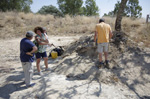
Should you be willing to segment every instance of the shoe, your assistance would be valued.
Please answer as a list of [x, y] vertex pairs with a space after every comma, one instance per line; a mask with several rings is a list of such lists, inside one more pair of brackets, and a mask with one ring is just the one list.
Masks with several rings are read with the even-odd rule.
[[46, 68], [45, 71], [51, 71], [51, 69], [50, 68]]
[[42, 71], [38, 72], [38, 75], [42, 76], [44, 74], [41, 72]]
[[110, 69], [109, 68], [109, 61], [107, 59], [105, 62], [106, 68]]
[[32, 87], [37, 83], [33, 83], [31, 84], [26, 86], [27, 88]]
[[102, 68], [104, 64], [103, 62], [99, 62], [99, 66], [97, 67]]

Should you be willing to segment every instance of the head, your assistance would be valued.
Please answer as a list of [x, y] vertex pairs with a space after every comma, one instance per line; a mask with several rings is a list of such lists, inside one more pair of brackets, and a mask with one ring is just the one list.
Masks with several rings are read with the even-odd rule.
[[33, 38], [34, 34], [34, 32], [30, 31], [29, 30], [26, 34], [26, 38], [30, 39], [31, 40]]
[[35, 33], [39, 35], [42, 33], [44, 33], [44, 32], [42, 27], [36, 27], [34, 30]]
[[104, 22], [106, 21], [104, 19], [100, 19], [99, 22], [99, 23]]
[[47, 32], [45, 27], [42, 27], [44, 33], [46, 33]]

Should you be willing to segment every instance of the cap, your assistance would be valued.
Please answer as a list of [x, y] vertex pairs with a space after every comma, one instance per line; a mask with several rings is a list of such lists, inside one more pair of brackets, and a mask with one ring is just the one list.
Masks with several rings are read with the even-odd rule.
[[34, 32], [30, 31], [29, 30], [26, 34], [26, 37], [30, 37], [34, 36]]

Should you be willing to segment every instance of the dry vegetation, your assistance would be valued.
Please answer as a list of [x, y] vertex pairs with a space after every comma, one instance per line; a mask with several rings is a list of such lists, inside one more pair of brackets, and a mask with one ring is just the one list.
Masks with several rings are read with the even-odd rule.
[[77, 33], [85, 33], [90, 32], [94, 30], [94, 27], [97, 22], [98, 18], [94, 17], [77, 16], [72, 18], [69, 16], [68, 15], [63, 18], [55, 18], [54, 16], [50, 15], [42, 15], [30, 13], [26, 14], [24, 13], [20, 13], [10, 12], [4, 13], [0, 12], [0, 32], [1, 30], [0, 38], [7, 38], [19, 36], [23, 36], [25, 32], [29, 30], [33, 30], [35, 26], [41, 26], [46, 27], [49, 35], [55, 35], [64, 33], [68, 34]]
[[[0, 39], [8, 39], [16, 37], [23, 37], [26, 31], [31, 30], [32, 30], [37, 26], [41, 26], [46, 27], [49, 35], [59, 35], [63, 34], [63, 35], [67, 34], [68, 35], [80, 33], [80, 34], [87, 33], [93, 33], [95, 26], [96, 22], [97, 24], [98, 22], [99, 17], [93, 17], [79, 16], [71, 17], [68, 15], [67, 15], [63, 18], [55, 18], [54, 16], [50, 15], [43, 15], [30, 13], [26, 14], [24, 13], [8, 12], [2, 13], [4, 12], [0, 12], [0, 31], [1, 31], [0, 35]], [[137, 19], [123, 18], [122, 25], [122, 29], [126, 34], [137, 42], [142, 42], [148, 46], [149, 44], [150, 36], [150, 25], [145, 24], [145, 20], [143, 19]], [[113, 31], [114, 29], [115, 25], [115, 18], [107, 17], [105, 17], [106, 23], [108, 23], [111, 25], [112, 29]]]

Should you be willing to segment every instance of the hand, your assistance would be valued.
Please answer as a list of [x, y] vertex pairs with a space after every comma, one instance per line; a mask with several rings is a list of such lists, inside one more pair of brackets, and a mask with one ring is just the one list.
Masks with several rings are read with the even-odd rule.
[[53, 44], [47, 44], [51, 47]]
[[113, 39], [109, 39], [109, 42], [113, 42], [114, 40]]
[[40, 41], [41, 39], [38, 37], [36, 37], [36, 40]]
[[25, 54], [32, 56], [33, 56], [33, 54], [29, 52], [28, 52]]

